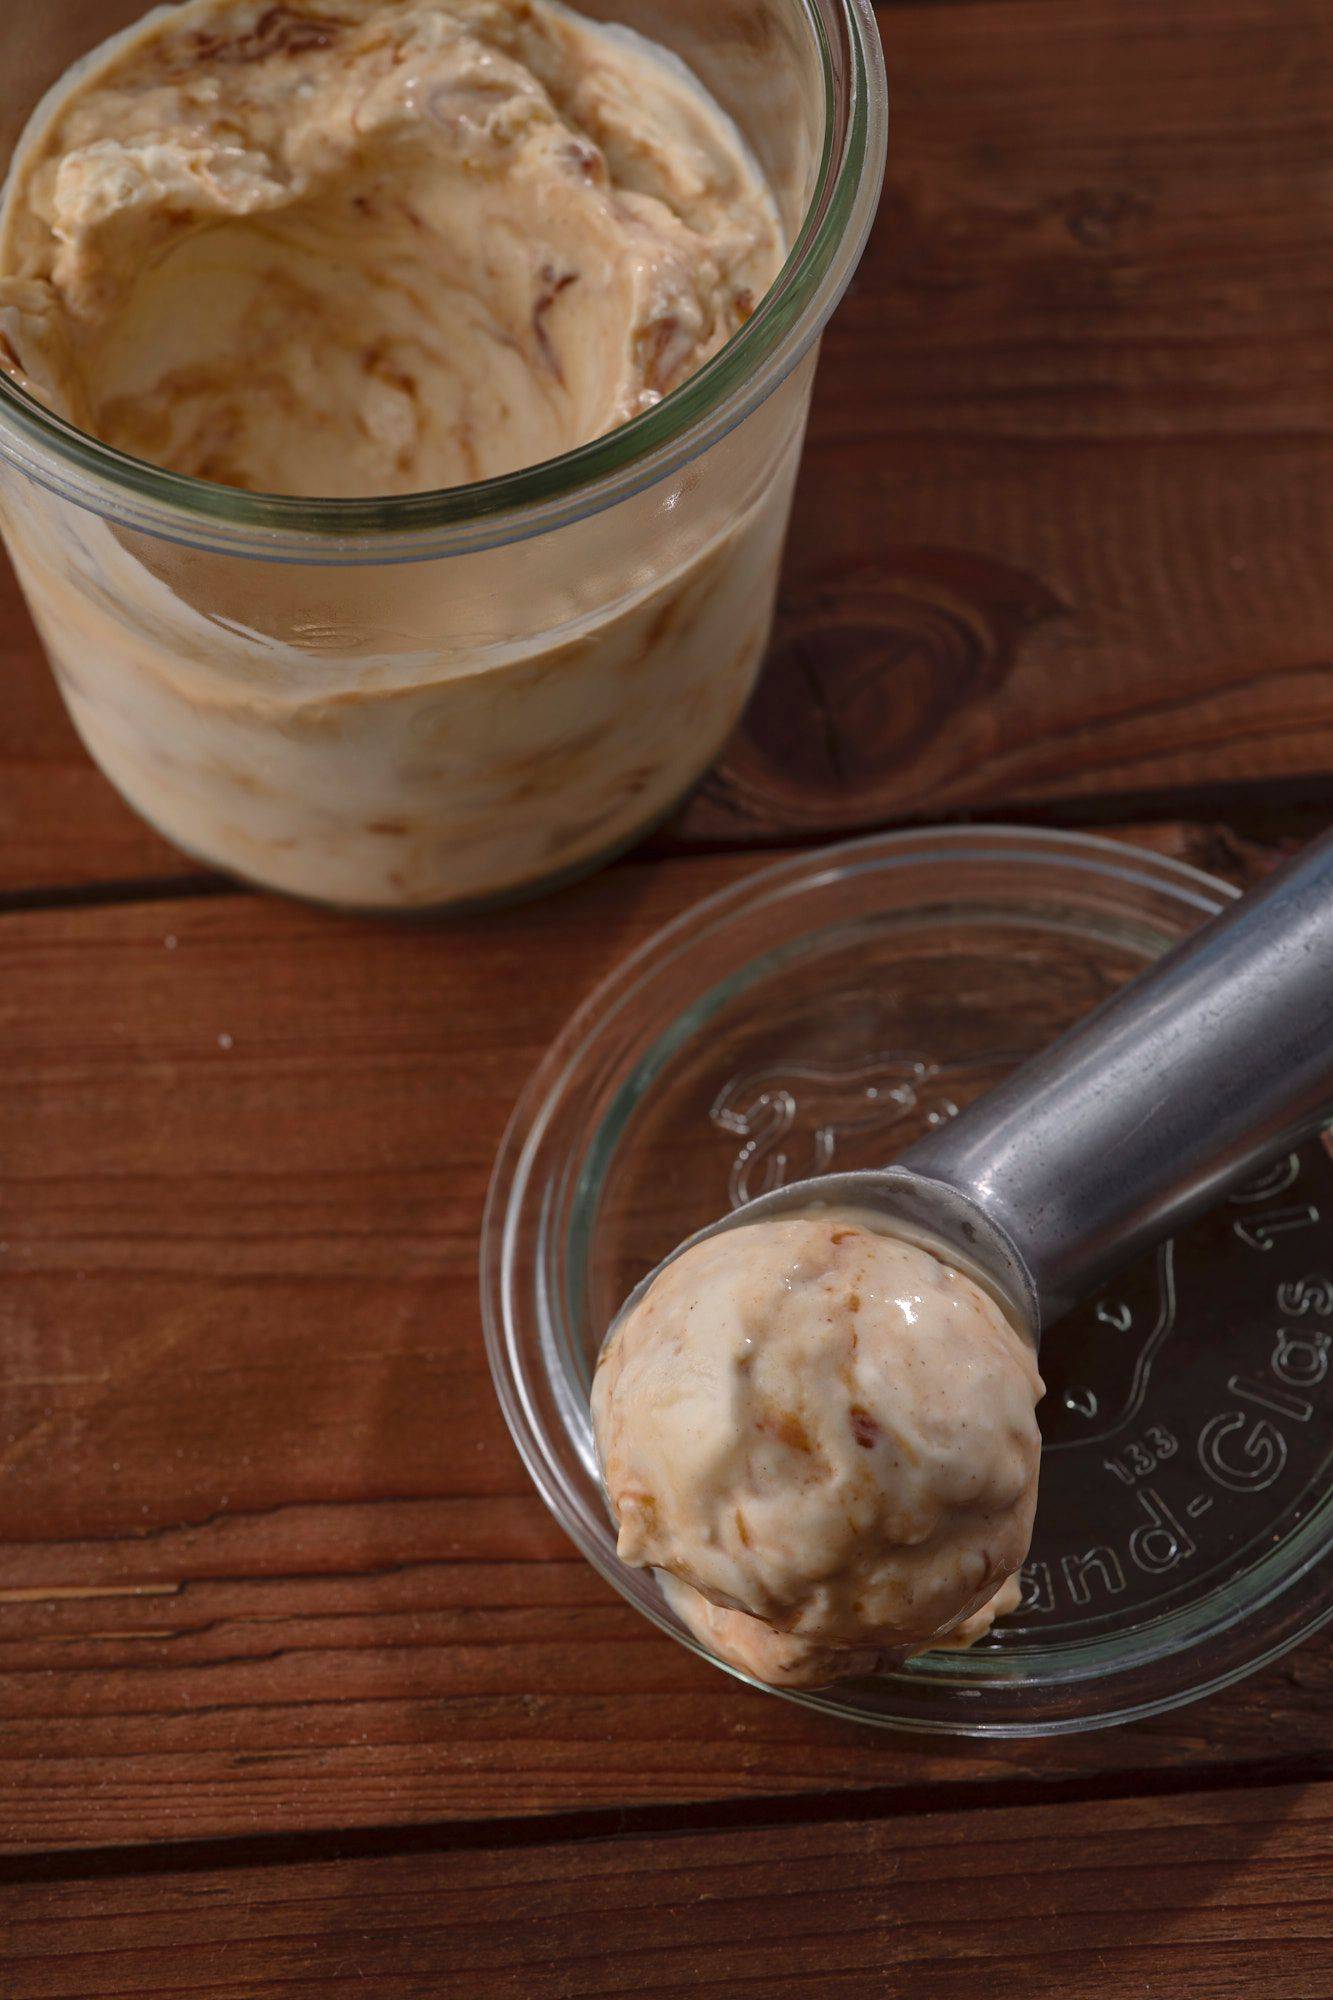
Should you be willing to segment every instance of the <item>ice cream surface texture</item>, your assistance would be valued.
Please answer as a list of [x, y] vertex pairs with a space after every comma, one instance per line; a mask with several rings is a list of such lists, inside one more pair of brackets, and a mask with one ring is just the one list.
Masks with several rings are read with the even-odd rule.
[[0, 231], [0, 359], [45, 402], [107, 443], [176, 471], [254, 491], [321, 497], [390, 495], [473, 482], [556, 456], [633, 418], [682, 383], [743, 324], [777, 273], [785, 246], [774, 200], [735, 128], [680, 64], [630, 31], [595, 24], [551, 0], [195, 0], [156, 11], [66, 79], [34, 118], [11, 173]]
[[1013, 1577], [1027, 1554], [1036, 1502], [1040, 1441], [1034, 1410], [1043, 1391], [1031, 1343], [988, 1292], [926, 1250], [855, 1214], [828, 1210], [741, 1226], [701, 1242], [669, 1263], [607, 1342], [593, 1383], [593, 1420], [622, 1560], [665, 1573], [667, 1598], [711, 1650], [773, 1685], [806, 1686], [844, 1677], [940, 1644], [970, 1644], [1018, 1602]]

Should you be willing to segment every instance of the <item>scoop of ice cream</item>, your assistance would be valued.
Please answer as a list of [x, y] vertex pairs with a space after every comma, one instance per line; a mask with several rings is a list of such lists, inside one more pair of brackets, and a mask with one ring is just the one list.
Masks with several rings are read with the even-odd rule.
[[593, 1421], [622, 1560], [668, 1573], [707, 1603], [672, 1599], [705, 1643], [774, 1684], [811, 1685], [945, 1642], [970, 1643], [1013, 1603], [996, 1595], [1026, 1557], [1035, 1507], [1040, 1441], [1033, 1408], [1043, 1392], [1031, 1344], [984, 1289], [921, 1246], [887, 1235], [862, 1217], [826, 1211], [726, 1231], [690, 1249], [667, 1266], [604, 1348], [592, 1390]]
[[[900, 1649], [837, 1648], [795, 1633], [782, 1631], [750, 1615], [715, 1604], [688, 1585], [663, 1570], [657, 1580], [668, 1603], [704, 1647], [752, 1677], [779, 1688], [819, 1687], [835, 1681], [871, 1674], [901, 1657]], [[932, 1649], [966, 1650], [990, 1633], [995, 1622], [1017, 1608], [1022, 1594], [1016, 1577], [1009, 1578], [990, 1601], [949, 1632], [933, 1641]]]
[[539, 0], [185, 0], [102, 46], [38, 108], [14, 158], [0, 231], [1, 365], [47, 404], [118, 448], [175, 470], [247, 489], [317, 496], [400, 493], [488, 478], [567, 451], [648, 409], [698, 368], [743, 325], [783, 262], [783, 231], [771, 193], [734, 125], [685, 68], [651, 42]]
[[950, 1630], [933, 1641], [932, 1650], [966, 1650], [990, 1634], [996, 1622], [1018, 1609], [1023, 1594], [1017, 1574], [1008, 1577], [993, 1598]]
[[689, 1585], [664, 1571], [658, 1573], [658, 1582], [666, 1601], [706, 1649], [758, 1680], [779, 1688], [814, 1687], [876, 1671], [881, 1657], [874, 1647], [859, 1649], [834, 1648], [798, 1634], [781, 1631], [748, 1614], [716, 1604]]

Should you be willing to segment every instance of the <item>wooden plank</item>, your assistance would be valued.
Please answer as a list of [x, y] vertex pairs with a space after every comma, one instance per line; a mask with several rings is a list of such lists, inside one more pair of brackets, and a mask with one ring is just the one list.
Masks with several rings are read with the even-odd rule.
[[[948, 813], [1320, 776], [1333, 766], [1333, 576], [1326, 528], [1333, 497], [1333, 383], [1326, 329], [1333, 320], [1333, 217], [1325, 196], [1333, 107], [1322, 81], [1333, 33], [1326, 0], [1176, 0], [1164, 10], [1133, 0], [980, 0], [964, 9], [917, 3], [881, 7], [894, 90], [891, 172], [882, 218], [863, 271], [828, 338], [770, 672], [723, 771], [684, 817], [684, 837], [714, 844]], [[0, 891], [182, 872], [188, 867], [136, 822], [86, 764], [9, 585], [0, 600]]]
[[921, 2000], [969, 2000], [980, 1989], [1000, 2000], [1255, 2000], [1317, 2000], [1333, 1991], [1333, 1786], [1234, 1790], [1197, 1798], [1042, 1805], [1019, 1809], [452, 1852], [37, 1883], [0, 1891], [8, 2000], [143, 2000], [205, 1992], [215, 2000], [277, 2000], [312, 1990], [452, 2000], [591, 2000], [597, 1995], [717, 1998], [760, 1991], [776, 2000], [911, 1993]]
[[1259, 1767], [1333, 1750], [1333, 1644], [1320, 1642], [1204, 1706], [1106, 1737], [974, 1748], [960, 1742], [909, 1743], [840, 1726], [739, 1688], [651, 1630], [583, 1565], [545, 1513], [508, 1443], [479, 1342], [475, 1244], [492, 1155], [519, 1085], [572, 1007], [611, 963], [668, 916], [756, 863], [723, 857], [623, 868], [535, 908], [440, 930], [344, 922], [253, 897], [14, 914], [0, 920], [0, 1752], [0, 1843], [11, 1849], [415, 1821], [1099, 1770]]
[[857, 827], [873, 821], [1328, 772], [1333, 760], [1333, 575], [1327, 557], [1333, 494], [1333, 362], [1324, 330], [1333, 319], [1333, 217], [1319, 189], [1333, 136], [1333, 102], [1319, 80], [1333, 54], [1333, 18], [1321, 0], [1144, 9], [1130, 0], [1005, 0], [1005, 4], [881, 6], [893, 108], [889, 184], [872, 252], [829, 342], [789, 554], [777, 646], [745, 727], [685, 824], [704, 840]]

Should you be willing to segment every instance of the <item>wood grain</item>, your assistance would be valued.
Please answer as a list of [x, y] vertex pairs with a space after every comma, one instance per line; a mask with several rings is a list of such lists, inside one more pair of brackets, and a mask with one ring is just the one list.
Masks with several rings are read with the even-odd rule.
[[[757, 864], [720, 856], [623, 868], [530, 910], [438, 930], [341, 922], [252, 897], [13, 914], [0, 921], [0, 1460], [0, 1841], [7, 1849], [387, 1824], [858, 1787], [903, 1788], [1108, 1770], [1270, 1769], [1290, 1754], [1333, 1760], [1333, 1644], [1322, 1641], [1204, 1706], [1110, 1736], [986, 1747], [875, 1736], [740, 1689], [650, 1629], [587, 1570], [546, 1515], [508, 1442], [485, 1369], [478, 1324], [475, 1242], [493, 1153], [519, 1085], [571, 1008], [623, 952], [684, 905]], [[1213, 835], [1147, 828], [1144, 837], [1258, 873], [1272, 857]]]
[[1137, 7], [1132, 0], [881, 8], [894, 112], [888, 187], [873, 247], [828, 347], [790, 548], [778, 640], [746, 726], [685, 823], [701, 840], [861, 825], [868, 821], [1327, 772], [1333, 757], [1332, 586], [1327, 523], [1333, 503], [1333, 358], [1323, 330], [1333, 319], [1333, 215], [1320, 191], [1333, 133], [1333, 18], [1322, 4]]
[[593, 2000], [593, 1996], [772, 1996], [772, 2000], [872, 2000], [909, 1991], [920, 2000], [1044, 2000], [1319, 2000], [1333, 1991], [1333, 1786], [1227, 1791], [1203, 1798], [1077, 1804], [497, 1850], [455, 1851], [31, 1884], [0, 1891], [8, 2000], [102, 2000], [208, 1994], [215, 2000], [278, 2000], [312, 1990], [376, 1995], [378, 2000]]
[[[1333, 763], [1333, 576], [1327, 524], [1333, 501], [1333, 218], [1325, 184], [1333, 136], [1333, 15], [1321, 0], [1177, 0], [1166, 10], [1134, 0], [978, 0], [964, 9], [912, 1], [880, 7], [893, 84], [891, 168], [882, 216], [862, 272], [828, 337], [769, 674], [719, 777], [684, 814], [681, 837], [714, 845], [864, 826], [904, 817], [1070, 805], [1183, 788], [1250, 790], [1302, 779], [1318, 789]], [[0, 597], [0, 891], [195, 872], [137, 822], [83, 758], [9, 583]]]

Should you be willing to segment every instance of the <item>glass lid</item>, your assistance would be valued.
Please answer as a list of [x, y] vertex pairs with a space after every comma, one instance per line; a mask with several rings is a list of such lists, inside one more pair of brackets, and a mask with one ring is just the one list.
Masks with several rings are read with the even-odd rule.
[[[548, 1505], [591, 1562], [650, 1618], [693, 1647], [650, 1576], [619, 1564], [596, 1473], [587, 1397], [599, 1341], [625, 1294], [675, 1243], [718, 1214], [792, 1178], [885, 1163], [1071, 1024], [1235, 893], [1187, 866], [1111, 841], [1017, 829], [963, 828], [879, 836], [754, 872], [668, 927], [619, 969], [570, 1022], [523, 1096], [497, 1161], [483, 1243], [483, 1288], [493, 1374], [515, 1439]], [[1046, 1334], [1041, 1497], [1021, 1609], [971, 1652], [935, 1652], [884, 1675], [788, 1698], [843, 1717], [907, 1729], [1014, 1736], [1083, 1729], [1154, 1713], [1226, 1684], [1274, 1658], [1333, 1614], [1333, 1389], [1333, 1157], [1319, 1142], [1284, 1159]]]

